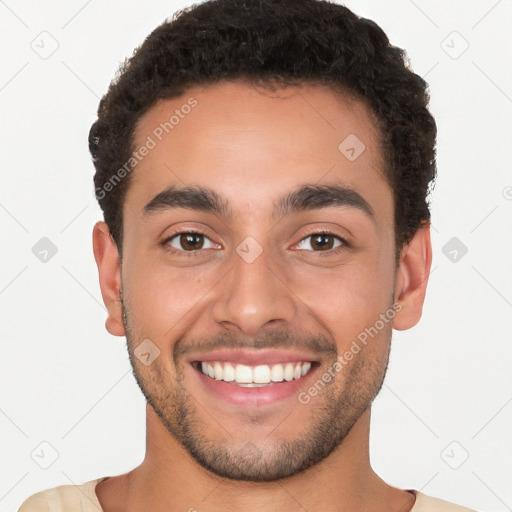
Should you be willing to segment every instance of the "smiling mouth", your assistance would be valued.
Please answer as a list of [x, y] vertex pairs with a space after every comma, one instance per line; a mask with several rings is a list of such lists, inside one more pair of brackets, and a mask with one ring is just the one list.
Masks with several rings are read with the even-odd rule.
[[309, 373], [314, 366], [319, 364], [313, 361], [303, 361], [249, 366], [247, 365], [228, 362], [212, 361], [207, 362], [203, 361], [195, 361], [192, 364], [195, 369], [213, 380], [223, 381], [236, 386], [245, 387], [264, 387], [300, 379]]

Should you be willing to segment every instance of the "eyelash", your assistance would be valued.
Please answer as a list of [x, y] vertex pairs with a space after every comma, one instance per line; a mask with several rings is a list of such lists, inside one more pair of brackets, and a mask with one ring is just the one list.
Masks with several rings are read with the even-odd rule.
[[[329, 256], [336, 255], [350, 247], [350, 245], [346, 239], [328, 230], [321, 229], [313, 231], [301, 239], [297, 245], [313, 235], [328, 235], [332, 236], [340, 241], [341, 245], [336, 248], [325, 251], [307, 251], [317, 253], [322, 256]], [[194, 230], [190, 230], [186, 231], [180, 231], [166, 238], [162, 243], [165, 250], [174, 255], [181, 255], [185, 254], [185, 257], [197, 257], [201, 251], [201, 249], [192, 251], [185, 251], [177, 250], [168, 245], [168, 243], [179, 235], [188, 234], [196, 234], [204, 236], [209, 239], [204, 233]]]

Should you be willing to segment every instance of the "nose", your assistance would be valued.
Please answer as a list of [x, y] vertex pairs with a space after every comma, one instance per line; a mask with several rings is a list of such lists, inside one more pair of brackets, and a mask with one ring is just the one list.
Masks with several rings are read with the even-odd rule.
[[243, 252], [233, 254], [231, 269], [222, 281], [222, 291], [217, 299], [213, 309], [213, 316], [215, 321], [227, 329], [236, 330], [248, 336], [254, 336], [268, 324], [277, 329], [280, 324], [292, 324], [297, 310], [297, 298], [293, 292], [287, 285], [286, 273], [281, 270], [282, 265], [272, 265], [270, 259], [267, 255], [267, 251], [263, 251], [254, 261], [245, 257]]

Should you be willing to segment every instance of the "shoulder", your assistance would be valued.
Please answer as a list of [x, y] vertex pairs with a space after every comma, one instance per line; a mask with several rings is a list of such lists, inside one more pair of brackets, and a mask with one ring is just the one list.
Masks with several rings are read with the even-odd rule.
[[96, 498], [94, 494], [94, 487], [104, 478], [99, 478], [80, 485], [62, 485], [35, 493], [26, 499], [21, 505], [17, 512], [80, 512], [85, 511], [92, 507], [92, 510], [97, 510], [96, 503]]
[[437, 498], [429, 496], [418, 491], [415, 491], [416, 501], [410, 512], [477, 512], [471, 509]]

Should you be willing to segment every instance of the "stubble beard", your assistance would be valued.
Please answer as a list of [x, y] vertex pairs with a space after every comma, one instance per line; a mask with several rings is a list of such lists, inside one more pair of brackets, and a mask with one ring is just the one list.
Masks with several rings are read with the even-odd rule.
[[[200, 418], [198, 402], [183, 385], [183, 368], [176, 367], [177, 377], [171, 382], [158, 357], [150, 366], [145, 367], [134, 354], [136, 340], [133, 332], [129, 314], [122, 300], [122, 309], [128, 352], [134, 376], [148, 404], [152, 407], [169, 433], [184, 447], [200, 466], [218, 476], [238, 481], [269, 482], [293, 476], [321, 462], [339, 447], [361, 415], [369, 408], [382, 387], [388, 366], [391, 329], [384, 333], [386, 340], [377, 340], [373, 342], [388, 344], [388, 349], [383, 360], [373, 362], [363, 357], [356, 356], [351, 364], [340, 371], [349, 373], [340, 387], [334, 378], [332, 383], [324, 387], [320, 395], [311, 399], [310, 423], [293, 439], [282, 440], [272, 445], [259, 446], [250, 441], [235, 444], [227, 433], [221, 440], [205, 437], [204, 425]], [[298, 401], [296, 407], [306, 407]], [[292, 411], [289, 421], [294, 421]], [[248, 429], [252, 428], [248, 420]]]

